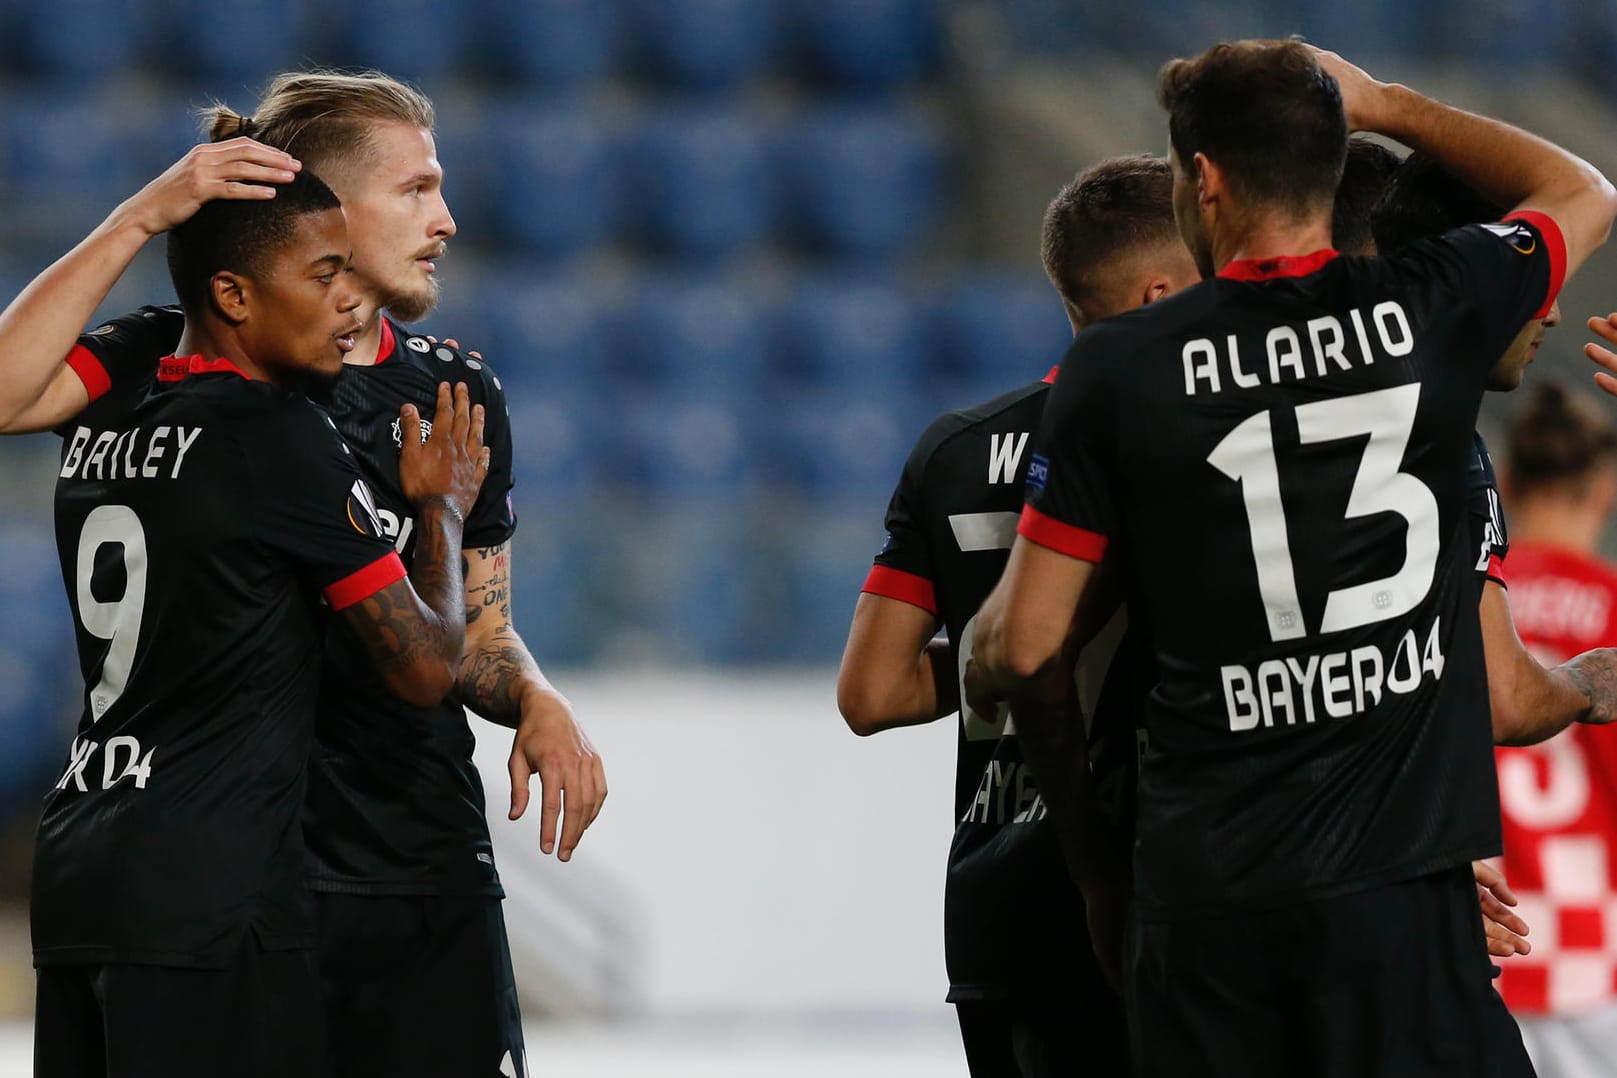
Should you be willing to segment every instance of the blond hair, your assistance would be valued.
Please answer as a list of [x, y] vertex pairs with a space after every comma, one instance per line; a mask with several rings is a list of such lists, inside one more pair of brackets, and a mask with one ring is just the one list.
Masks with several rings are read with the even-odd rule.
[[318, 174], [353, 173], [357, 167], [370, 164], [374, 148], [372, 130], [378, 122], [400, 122], [431, 131], [436, 121], [431, 101], [418, 89], [376, 70], [353, 73], [325, 70], [282, 73], [271, 82], [252, 116], [242, 116], [220, 103], [203, 111], [212, 142], [244, 135], [290, 153]]

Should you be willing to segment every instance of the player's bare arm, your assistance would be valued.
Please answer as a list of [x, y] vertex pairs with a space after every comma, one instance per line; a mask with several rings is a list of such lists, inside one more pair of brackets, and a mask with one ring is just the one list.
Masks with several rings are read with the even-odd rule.
[[1544, 213], [1556, 221], [1566, 243], [1566, 274], [1569, 278], [1606, 239], [1617, 209], [1617, 191], [1596, 168], [1553, 143], [1508, 124], [1448, 106], [1401, 85], [1380, 82], [1334, 53], [1315, 50], [1320, 64], [1340, 84], [1345, 115], [1351, 130], [1379, 132], [1433, 157], [1458, 178], [1498, 205]]
[[1495, 742], [1502, 745], [1529, 745], [1549, 739], [1574, 722], [1604, 724], [1617, 720], [1617, 649], [1594, 649], [1554, 668], [1544, 668], [1522, 643], [1515, 628], [1504, 588], [1490, 580], [1485, 586], [1480, 608]]
[[412, 405], [405, 405], [401, 415], [404, 432], [400, 457], [400, 479], [405, 493], [417, 510], [418, 534], [412, 575], [345, 609], [343, 614], [359, 636], [391, 691], [416, 706], [431, 706], [443, 700], [453, 688], [465, 638], [465, 604], [459, 558], [464, 520], [488, 471], [489, 451], [482, 445], [483, 417], [482, 407], [471, 408], [465, 385], [458, 385], [452, 395], [447, 384], [440, 384], [432, 433], [424, 442], [420, 436], [420, 415]]
[[65, 361], [77, 338], [123, 272], [149, 239], [190, 218], [204, 202], [214, 199], [263, 199], [275, 197], [269, 183], [286, 182], [301, 165], [289, 155], [246, 138], [197, 146], [117, 208], [81, 242], [32, 281], [0, 315], [0, 433], [18, 434], [50, 429], [78, 414], [88, 403], [88, 392]]
[[863, 737], [887, 729], [928, 723], [956, 711], [959, 706], [958, 683], [947, 641], [934, 640], [939, 621], [929, 610], [892, 598], [867, 592], [859, 596], [840, 666], [837, 689], [838, 708], [852, 732]]
[[463, 550], [466, 615], [466, 644], [454, 689], [462, 703], [484, 718], [516, 730], [508, 763], [512, 786], [509, 819], [520, 819], [530, 802], [530, 778], [537, 773], [541, 786], [541, 850], [569, 861], [584, 832], [598, 816], [608, 792], [601, 757], [576, 720], [570, 702], [547, 679], [513, 625], [510, 606], [511, 552], [508, 544]]

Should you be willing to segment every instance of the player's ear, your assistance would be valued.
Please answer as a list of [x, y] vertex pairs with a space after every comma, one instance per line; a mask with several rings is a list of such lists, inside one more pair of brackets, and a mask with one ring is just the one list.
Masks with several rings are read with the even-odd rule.
[[1140, 301], [1140, 305], [1147, 305], [1163, 298], [1174, 291], [1173, 281], [1168, 277], [1161, 275], [1153, 275], [1146, 282]]
[[1202, 152], [1197, 152], [1193, 158], [1193, 162], [1198, 194], [1198, 204], [1205, 205], [1210, 202], [1217, 201], [1222, 194], [1225, 186], [1222, 170]]
[[234, 325], [239, 325], [247, 319], [247, 280], [238, 274], [228, 271], [219, 271], [210, 278], [209, 284], [210, 298], [215, 311], [224, 319]]

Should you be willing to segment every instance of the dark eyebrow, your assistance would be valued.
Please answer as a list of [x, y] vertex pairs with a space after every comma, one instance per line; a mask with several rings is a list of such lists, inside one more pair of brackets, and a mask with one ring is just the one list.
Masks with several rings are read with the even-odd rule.
[[345, 256], [333, 253], [317, 258], [310, 263], [310, 269], [316, 268], [329, 263], [333, 270], [341, 270], [347, 263], [352, 255]]

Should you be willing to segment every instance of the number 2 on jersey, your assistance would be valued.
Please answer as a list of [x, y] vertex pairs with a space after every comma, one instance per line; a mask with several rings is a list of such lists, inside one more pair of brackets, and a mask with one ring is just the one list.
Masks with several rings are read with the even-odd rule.
[[[93, 719], [99, 719], [124, 691], [136, 651], [144, 608], [148, 559], [143, 527], [131, 507], [120, 505], [101, 505], [92, 510], [85, 519], [77, 551], [75, 579], [79, 616], [87, 633], [109, 642], [98, 683], [90, 690], [90, 701]], [[120, 545], [125, 576], [124, 590], [116, 600], [100, 601], [92, 594], [91, 583], [98, 551], [108, 544]]]
[[[1299, 405], [1295, 410], [1300, 442], [1312, 444], [1369, 436], [1350, 493], [1345, 516], [1350, 519], [1388, 512], [1399, 514], [1407, 524], [1404, 565], [1392, 576], [1331, 591], [1327, 597], [1319, 632], [1328, 633], [1360, 627], [1409, 613], [1425, 598], [1433, 580], [1440, 547], [1439, 511], [1433, 492], [1416, 476], [1400, 471], [1418, 409], [1420, 383]], [[1306, 636], [1283, 508], [1270, 411], [1251, 415], [1227, 435], [1207, 458], [1209, 463], [1240, 484], [1255, 557], [1258, 584], [1272, 640], [1278, 642]]]

